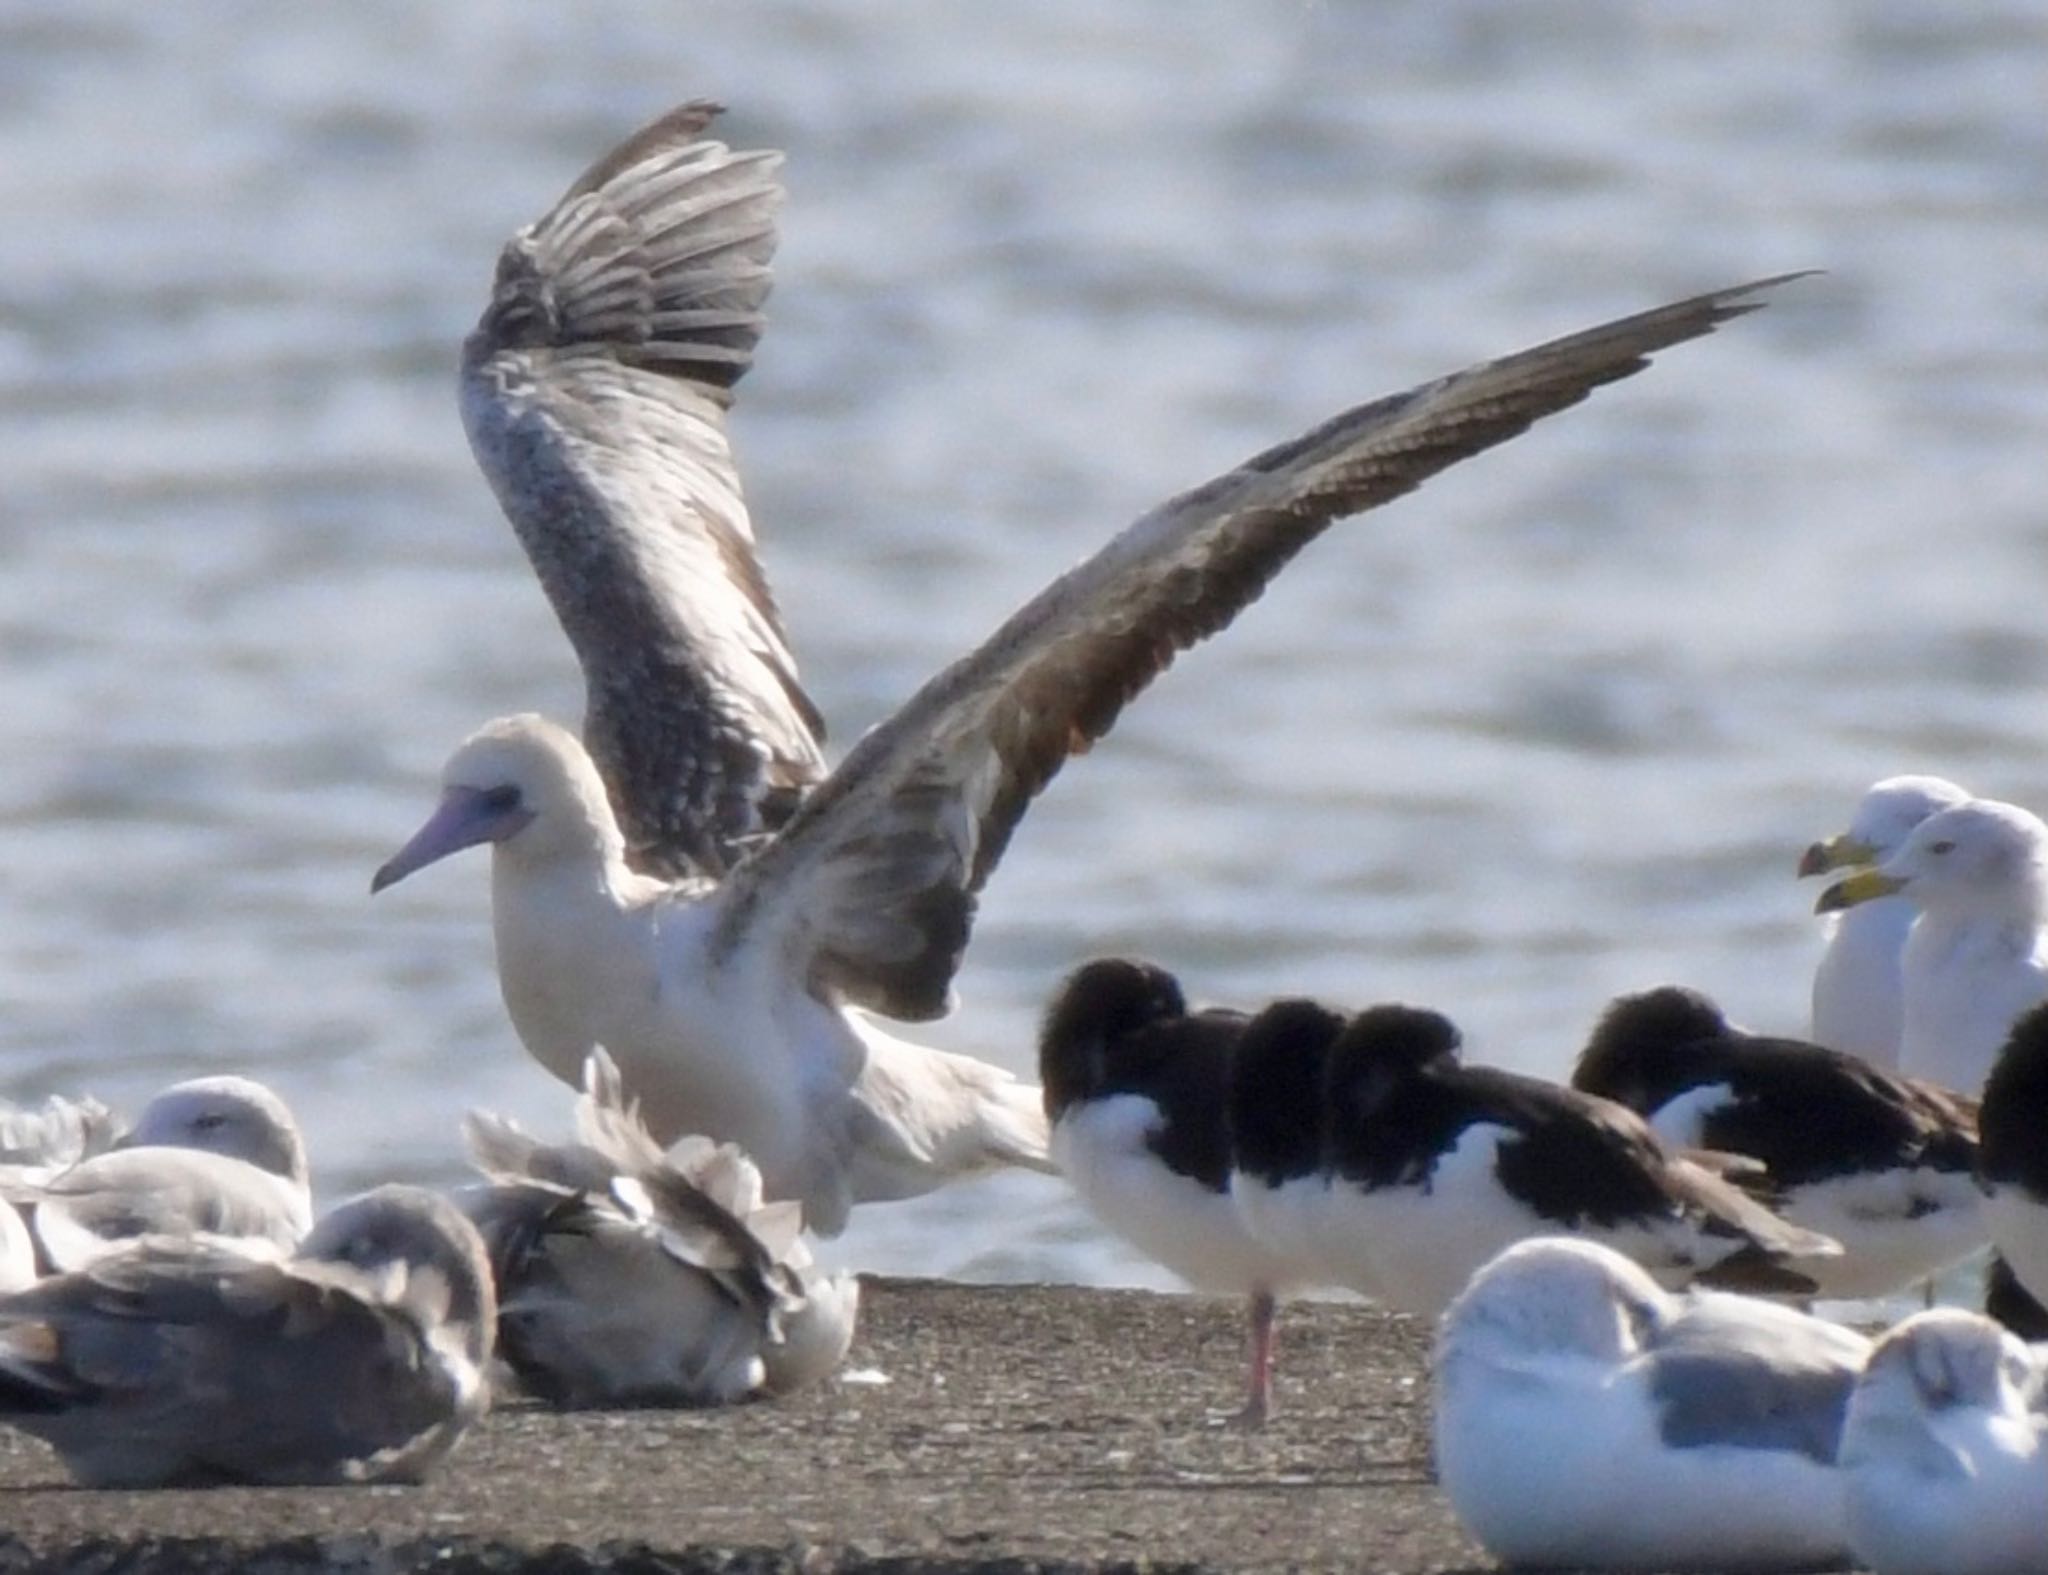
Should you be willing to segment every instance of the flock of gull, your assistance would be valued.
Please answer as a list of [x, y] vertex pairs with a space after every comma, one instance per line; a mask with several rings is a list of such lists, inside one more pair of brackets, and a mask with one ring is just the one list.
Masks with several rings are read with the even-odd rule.
[[[724, 1403], [799, 1390], [836, 1372], [853, 1342], [858, 1283], [816, 1269], [805, 1236], [840, 1232], [852, 1209], [1007, 1165], [1061, 1173], [1103, 1225], [1203, 1290], [1244, 1296], [1251, 1312], [1247, 1426], [1269, 1414], [1276, 1307], [1291, 1294], [1345, 1289], [1441, 1322], [1434, 1368], [1439, 1476], [1462, 1523], [1510, 1562], [1773, 1568], [1853, 1555], [1884, 1572], [2048, 1569], [2048, 1357], [2048, 1176], [2048, 826], [1931, 777], [1878, 783], [1845, 834], [1810, 849], [1800, 873], [1835, 875], [1818, 906], [1839, 915], [1814, 985], [1810, 1041], [1745, 1033], [1698, 991], [1666, 985], [1609, 1004], [1565, 1086], [1468, 1061], [1450, 1019], [1410, 1005], [1193, 1008], [1171, 973], [1135, 958], [1088, 961], [1060, 986], [1041, 1029], [1041, 1087], [885, 1030], [947, 1013], [980, 892], [1034, 797], [1185, 649], [1223, 628], [1311, 540], [1761, 304], [1771, 279], [1648, 310], [1349, 410], [1147, 513], [1041, 592], [831, 766], [755, 547], [725, 420], [762, 328], [781, 195], [774, 152], [732, 150], [705, 134], [717, 107], [688, 103], [626, 140], [502, 250], [490, 301], [462, 356], [461, 403], [472, 447], [574, 648], [588, 687], [581, 736], [533, 714], [490, 721], [452, 753], [433, 814], [373, 877], [378, 891], [466, 847], [489, 846], [499, 983], [520, 1042], [576, 1094], [573, 1140], [551, 1143], [484, 1113], [465, 1125], [477, 1182], [448, 1195], [388, 1184], [314, 1216], [306, 1151], [282, 1101], [245, 1078], [175, 1084], [126, 1125], [85, 1097], [0, 1113], [0, 1419], [49, 1441], [81, 1482], [105, 1485], [416, 1480], [509, 1388], [564, 1406]], [[1952, 1306], [1921, 1311], [1876, 1339], [1814, 1313], [1813, 1302], [1905, 1292], [1994, 1245], [1991, 1318]]]

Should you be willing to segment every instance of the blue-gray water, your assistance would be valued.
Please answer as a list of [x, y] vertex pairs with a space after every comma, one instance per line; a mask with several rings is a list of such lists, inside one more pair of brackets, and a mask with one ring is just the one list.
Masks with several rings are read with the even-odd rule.
[[[391, 0], [338, 7], [12, 0], [0, 12], [0, 1062], [7, 1092], [88, 1087], [129, 1106], [172, 1077], [233, 1066], [270, 1078], [303, 1111], [328, 1193], [389, 1173], [453, 1178], [459, 1112], [483, 1104], [556, 1129], [567, 1098], [520, 1054], [495, 995], [483, 857], [454, 861], [371, 904], [367, 874], [430, 807], [441, 757], [476, 722], [515, 708], [576, 715], [576, 669], [462, 442], [451, 372], [501, 241], [621, 133], [681, 97], [725, 99], [733, 140], [788, 148], [790, 199], [771, 330], [734, 419], [759, 528], [808, 677], [843, 745], [1046, 579], [1151, 503], [1361, 398], [1675, 295], [1794, 267], [1828, 268], [1773, 306], [1385, 511], [1337, 528], [1222, 639], [1189, 657], [1032, 811], [989, 891], [945, 1042], [1027, 1068], [1035, 1010], [1063, 969], [1097, 950], [1142, 949], [1213, 997], [1417, 998], [1452, 1010], [1479, 1056], [1555, 1072], [1612, 992], [1672, 977], [1698, 984], [1759, 1025], [1800, 1027], [1817, 934], [1792, 862], [1879, 774], [1925, 768], [2042, 807], [2048, 506], [2048, 16], [2036, 2], [1506, 6], [1449, 0], [1306, 3], [621, 3], [585, 8]], [[1154, 1281], [1044, 1180], [1014, 1179], [863, 1215], [845, 1256], [929, 1271]]]

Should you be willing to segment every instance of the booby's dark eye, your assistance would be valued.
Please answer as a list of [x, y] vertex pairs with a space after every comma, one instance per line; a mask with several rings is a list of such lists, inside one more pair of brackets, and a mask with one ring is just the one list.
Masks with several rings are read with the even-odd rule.
[[1953, 840], [1943, 839], [1930, 844], [1930, 851], [1936, 855], [1946, 854], [1953, 851], [1956, 845]]
[[500, 812], [510, 810], [519, 806], [521, 796], [518, 787], [510, 784], [505, 784], [485, 790], [481, 796], [483, 805], [492, 812]]

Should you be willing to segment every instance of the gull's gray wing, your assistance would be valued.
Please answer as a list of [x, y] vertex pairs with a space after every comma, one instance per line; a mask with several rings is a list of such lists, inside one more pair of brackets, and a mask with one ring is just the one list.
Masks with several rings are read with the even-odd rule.
[[1710, 1293], [1696, 1297], [1686, 1309], [1655, 1332], [1644, 1359], [1663, 1441], [1674, 1448], [1724, 1446], [1800, 1453], [1824, 1465], [1834, 1464], [1849, 1400], [1870, 1349], [1870, 1341], [1854, 1331], [1773, 1304]]
[[1400, 497], [1446, 467], [1520, 434], [1536, 421], [1646, 367], [1651, 352], [1703, 335], [1762, 304], [1756, 296], [1782, 279], [1768, 279], [1659, 307], [1356, 408], [1149, 513], [1025, 605], [976, 651], [931, 679], [898, 713], [865, 736], [773, 842], [748, 857], [724, 883], [716, 944], [728, 950], [766, 930], [814, 991], [910, 1021], [944, 1014], [979, 892], [1029, 803], [1067, 759], [1107, 732], [1125, 705], [1187, 648], [1225, 627], [1291, 558], [1334, 521]]
[[87, 1485], [139, 1485], [226, 1480], [321, 1482], [406, 1477], [444, 1449], [465, 1399], [446, 1364], [421, 1359], [420, 1341], [444, 1310], [445, 1286], [436, 1274], [356, 1273], [347, 1263], [269, 1264], [203, 1243], [154, 1238], [0, 1304], [0, 1418], [50, 1441]]
[[518, 233], [500, 255], [491, 301], [463, 350], [461, 404], [472, 447], [576, 652], [586, 680], [585, 740], [605, 781], [636, 865], [667, 877], [724, 871], [752, 839], [779, 826], [824, 771], [821, 720], [804, 690], [762, 568], [725, 425], [732, 387], [752, 362], [776, 239], [779, 155], [699, 139], [719, 107], [691, 102], [648, 125], [586, 172], [547, 215]]
[[226, 1237], [284, 1255], [303, 1238], [311, 1220], [306, 1193], [283, 1178], [240, 1160], [199, 1150], [154, 1146], [115, 1150], [92, 1157], [51, 1180], [35, 1194], [31, 1214], [32, 1229], [45, 1256], [57, 1271], [80, 1268], [129, 1239], [149, 1235]]

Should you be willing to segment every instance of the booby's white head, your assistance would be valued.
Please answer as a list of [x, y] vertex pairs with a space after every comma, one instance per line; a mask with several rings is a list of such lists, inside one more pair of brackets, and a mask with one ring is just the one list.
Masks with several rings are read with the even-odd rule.
[[373, 894], [463, 848], [491, 842], [507, 856], [538, 863], [567, 855], [622, 860], [625, 846], [601, 779], [582, 744], [562, 727], [531, 713], [501, 718], [485, 725], [458, 747], [444, 767], [442, 800], [433, 815], [372, 878]]
[[1882, 896], [1903, 893], [1923, 912], [1977, 913], [2039, 917], [2048, 911], [2048, 824], [2024, 808], [1991, 800], [1973, 800], [1932, 815], [1915, 827], [1894, 855], [1876, 869], [1849, 877], [1824, 891], [1817, 910], [1830, 911]]
[[1477, 1271], [1443, 1316], [1440, 1353], [1471, 1355], [1502, 1366], [1524, 1366], [1576, 1359], [1610, 1365], [1634, 1355], [1671, 1306], [1671, 1297], [1636, 1263], [1602, 1244], [1576, 1238], [1544, 1237], [1517, 1242]]

